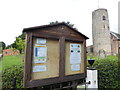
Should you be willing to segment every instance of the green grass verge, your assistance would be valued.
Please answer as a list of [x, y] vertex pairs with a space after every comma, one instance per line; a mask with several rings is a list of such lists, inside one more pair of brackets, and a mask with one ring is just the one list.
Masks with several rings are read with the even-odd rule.
[[99, 58], [96, 56], [87, 56], [87, 60], [91, 58], [95, 60], [111, 60], [113, 61], [116, 60], [114, 61], [118, 60], [118, 56], [107, 56], [104, 58]]
[[[10, 72], [10, 68], [13, 67], [14, 69], [13, 70], [16, 68], [12, 66], [19, 66], [19, 65], [23, 65], [24, 54], [22, 54], [17, 56], [5, 56], [0, 60], [0, 90], [2, 88], [2, 82], [3, 82], [3, 84], [5, 84], [5, 82], [2, 81], [2, 78], [4, 80], [5, 79], [6, 80], [6, 78], [7, 78], [8, 82], [10, 82], [11, 83], [11, 80], [9, 80], [9, 76], [10, 76], [10, 79], [11, 79], [12, 77], [15, 76], [14, 74], [12, 77], [10, 75], [11, 75], [11, 73], [15, 73], [18, 72], [17, 70], [16, 72], [11, 72], [12, 71], [12, 68]], [[4, 74], [4, 76], [1, 75], [4, 73], [5, 70], [6, 71], [10, 74], [10, 75], [6, 76], [6, 74]], [[17, 76], [19, 76], [18, 74]], [[5, 85], [3, 85], [4, 87]], [[9, 84], [6, 82], [9, 85]], [[8, 70], [8, 71], [7, 70]], [[19, 70], [20, 71], [20, 70]], [[7, 77], [8, 77], [8, 78]], [[11, 85], [11, 84], [10, 84]]]
[[14, 65], [18, 65], [23, 64], [23, 61], [24, 57], [23, 59], [24, 55], [22, 53], [21, 55], [15, 56], [4, 56], [0, 62], [2, 65], [2, 70], [6, 69]]

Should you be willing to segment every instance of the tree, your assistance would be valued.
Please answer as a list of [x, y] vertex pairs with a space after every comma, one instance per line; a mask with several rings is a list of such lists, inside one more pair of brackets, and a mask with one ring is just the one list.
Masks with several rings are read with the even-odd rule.
[[56, 24], [60, 22], [56, 21], [54, 22], [50, 22], [50, 24]]
[[25, 35], [27, 34], [23, 33], [17, 37], [16, 36], [16, 41], [15, 39], [14, 43], [11, 44], [12, 47], [19, 50], [21, 54], [22, 52], [23, 54], [25, 47]]
[[3, 50], [4, 49], [6, 48], [6, 44], [2, 41], [1, 43], [0, 41], [0, 48], [1, 46]]
[[[68, 21], [66, 22], [62, 21], [65, 23], [69, 26], [75, 29], [76, 31], [77, 29], [78, 28], [74, 28], [74, 24], [73, 24]], [[61, 22], [56, 21], [54, 22], [50, 22], [50, 24], [57, 24]]]
[[24, 52], [25, 46], [25, 40], [22, 40], [22, 38], [18, 38], [20, 37], [16, 38], [15, 44], [12, 45], [15, 45], [16, 49], [17, 49], [21, 52], [20, 53]]
[[20, 38], [23, 40], [25, 40], [25, 38], [26, 34], [24, 33], [23, 33], [17, 37]]
[[16, 40], [15, 40], [13, 44], [12, 42], [12, 44], [7, 46], [6, 48], [9, 49], [7, 48], [12, 48], [16, 49], [20, 51], [20, 53], [23, 53], [25, 48], [25, 35], [27, 34], [23, 33], [17, 37], [16, 36]]

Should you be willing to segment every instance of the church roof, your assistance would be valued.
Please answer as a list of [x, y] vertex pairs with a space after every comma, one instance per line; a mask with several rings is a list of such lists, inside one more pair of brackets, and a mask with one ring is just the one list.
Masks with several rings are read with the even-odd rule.
[[114, 36], [119, 40], [120, 40], [120, 34], [113, 32], [109, 32]]

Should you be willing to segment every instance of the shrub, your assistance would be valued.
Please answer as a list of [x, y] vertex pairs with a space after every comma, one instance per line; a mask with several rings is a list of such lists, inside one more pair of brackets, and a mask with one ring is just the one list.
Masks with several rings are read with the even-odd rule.
[[19, 65], [17, 65], [11, 66], [11, 67], [4, 70], [3, 69], [2, 76], [2, 88], [7, 89], [12, 87], [12, 79], [15, 78], [16, 78], [16, 87], [18, 88], [22, 88], [23, 86], [23, 64]]
[[[120, 86], [120, 81], [119, 83], [120, 79], [119, 81], [120, 75], [119, 62], [117, 57], [113, 56], [110, 56], [104, 59], [100, 59], [96, 57], [93, 57], [94, 60], [95, 58], [95, 63], [93, 65], [98, 71], [98, 82], [99, 88], [119, 88]], [[16, 65], [12, 66], [9, 68], [3, 70], [2, 78], [2, 82], [3, 88], [11, 88], [12, 86], [12, 82], [11, 82], [14, 77], [16, 78], [16, 84], [17, 88], [23, 88], [23, 64], [19, 65]], [[88, 64], [87, 66], [89, 66]]]
[[94, 56], [95, 62], [93, 65], [98, 71], [98, 84], [99, 88], [119, 88], [120, 86], [119, 78], [120, 78], [119, 63], [118, 58], [114, 56], [109, 56], [104, 59], [95, 58]]

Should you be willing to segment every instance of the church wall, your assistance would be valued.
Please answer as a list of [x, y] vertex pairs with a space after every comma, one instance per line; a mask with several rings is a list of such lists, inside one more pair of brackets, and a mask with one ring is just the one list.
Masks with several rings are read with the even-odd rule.
[[116, 37], [111, 34], [111, 47], [112, 53], [111, 51], [112, 55], [117, 55], [118, 53], [119, 42]]

